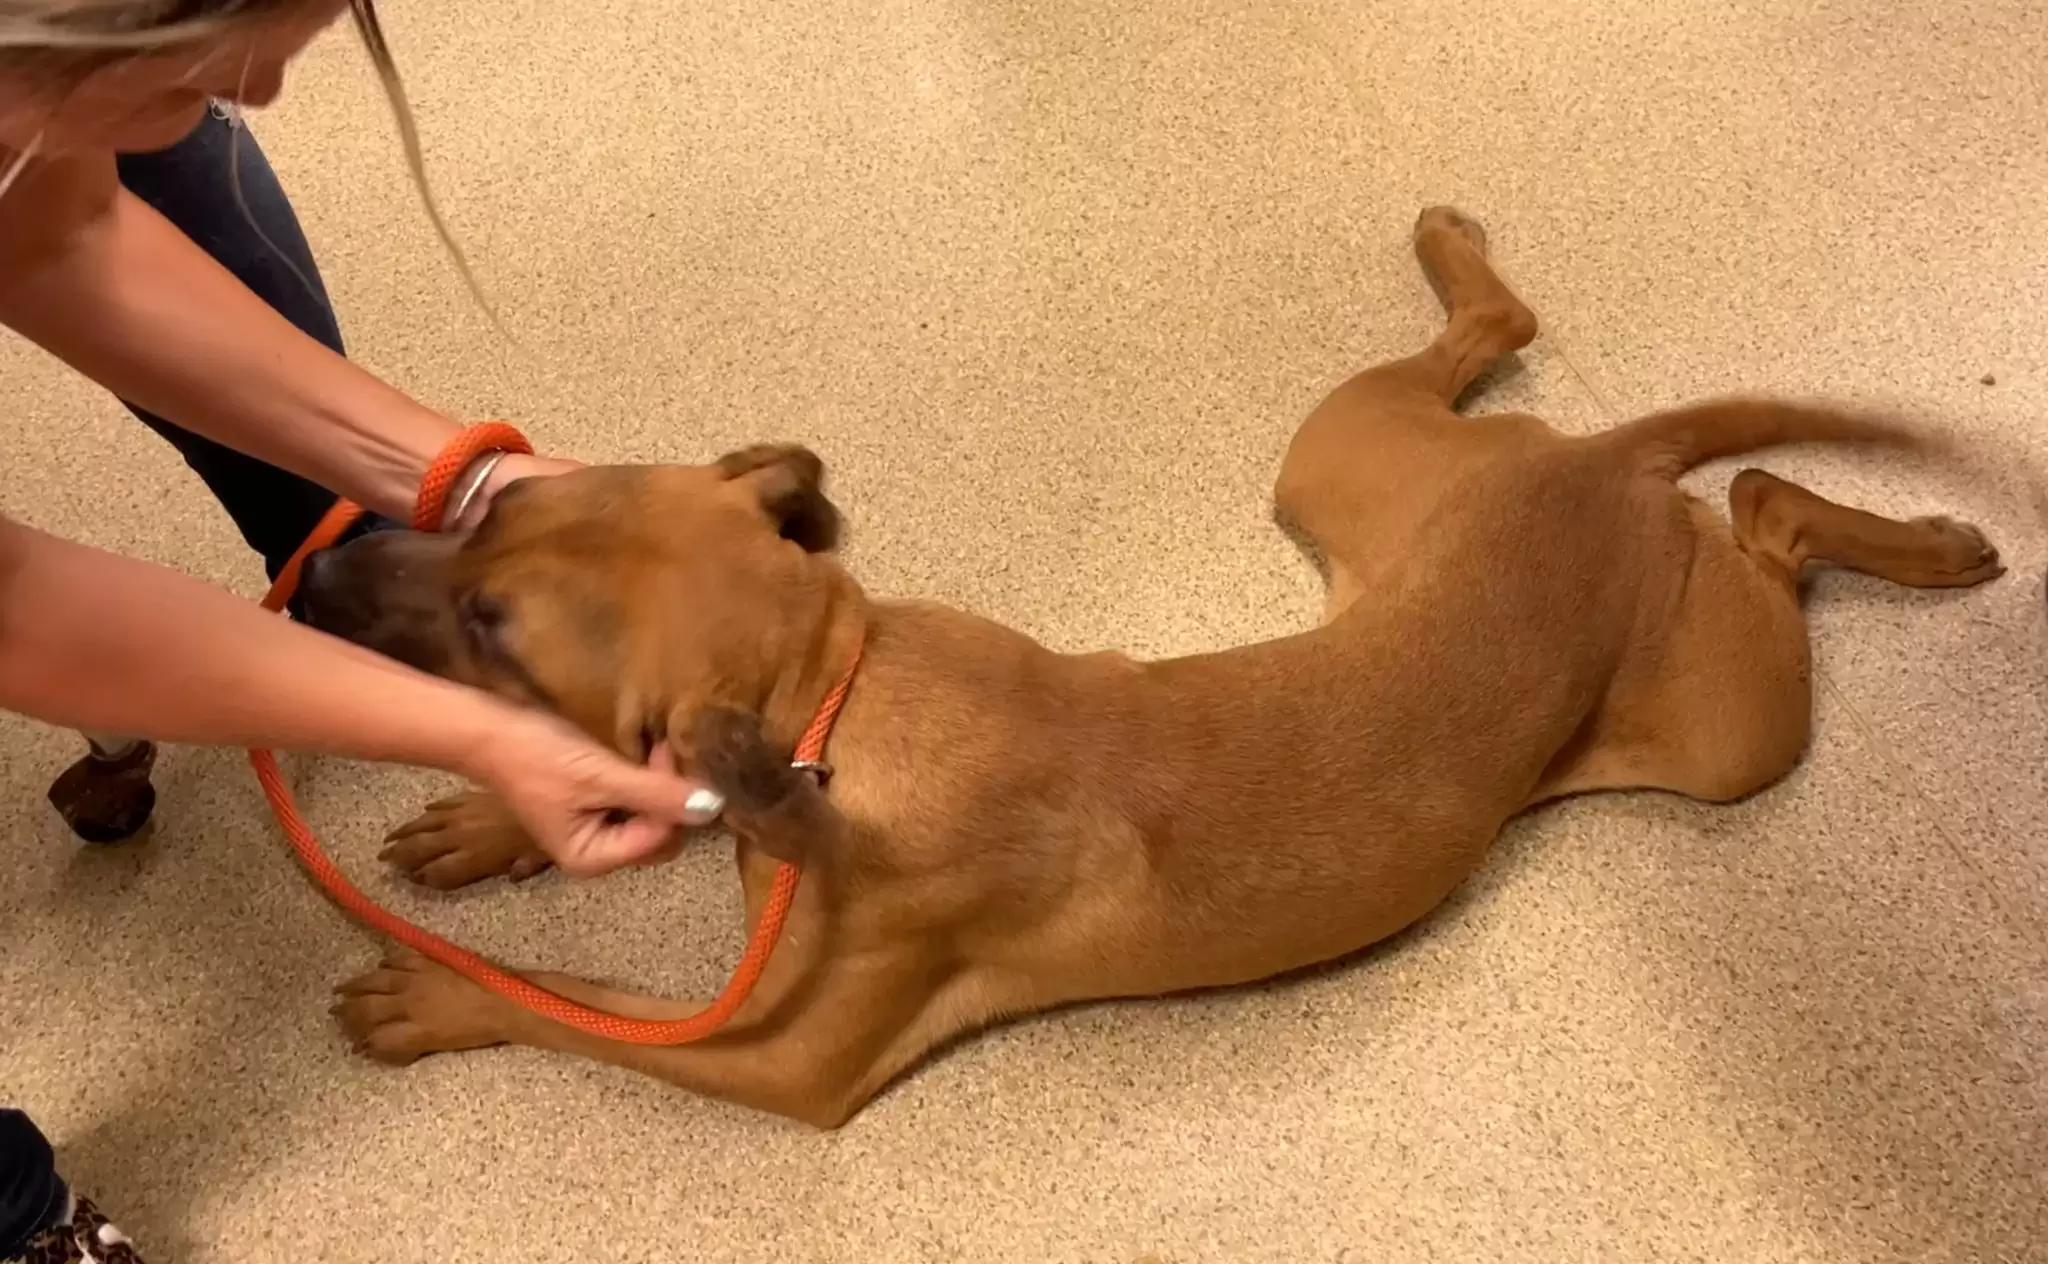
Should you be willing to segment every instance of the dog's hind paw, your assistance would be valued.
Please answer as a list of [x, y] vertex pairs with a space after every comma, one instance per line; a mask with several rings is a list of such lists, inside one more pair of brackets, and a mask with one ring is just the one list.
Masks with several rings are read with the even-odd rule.
[[1946, 516], [1937, 515], [1912, 520], [1912, 524], [1927, 533], [1937, 559], [1922, 586], [1943, 586], [1964, 587], [1988, 582], [2004, 574], [1998, 551], [1978, 527]]

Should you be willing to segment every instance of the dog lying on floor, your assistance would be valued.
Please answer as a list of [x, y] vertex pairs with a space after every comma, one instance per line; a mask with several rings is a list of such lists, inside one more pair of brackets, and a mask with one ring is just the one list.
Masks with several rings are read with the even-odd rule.
[[[1656, 788], [1710, 801], [1736, 800], [1777, 780], [1797, 763], [1810, 737], [1809, 647], [1797, 589], [1807, 562], [1833, 563], [1914, 587], [1974, 586], [2002, 573], [1994, 550], [1975, 528], [1942, 518], [1897, 522], [1845, 507], [1756, 469], [1734, 479], [1728, 522], [1675, 484], [1691, 466], [1771, 444], [1812, 440], [1920, 443], [1895, 423], [1793, 404], [1726, 400], [1654, 415], [1591, 437], [1564, 437], [1528, 414], [1461, 418], [1451, 405], [1485, 369], [1536, 337], [1537, 320], [1490, 269], [1480, 227], [1452, 209], [1421, 215], [1413, 245], [1449, 321], [1425, 351], [1349, 379], [1313, 412], [1293, 439], [1275, 488], [1278, 508], [1324, 558], [1330, 591], [1321, 627], [1262, 644], [1163, 662], [1053, 653], [1020, 634], [951, 608], [869, 598], [829, 554], [838, 525], [813, 454], [795, 446], [747, 449], [707, 467], [597, 468], [514, 485], [468, 538], [378, 533], [313, 559], [302, 589], [312, 623], [435, 672], [545, 706], [637, 758], [661, 744], [726, 790], [750, 920], [758, 914], [779, 857], [799, 858], [805, 873], [783, 940], [753, 996], [726, 1030], [688, 1047], [622, 1045], [551, 1023], [409, 953], [343, 986], [338, 1018], [363, 1050], [386, 1061], [515, 1042], [583, 1055], [825, 1128], [839, 1125], [940, 1043], [997, 1021], [1069, 1003], [1248, 983], [1351, 954], [1418, 921], [1474, 870], [1507, 819], [1549, 799], [1602, 789]], [[434, 888], [536, 872], [545, 862], [497, 802], [473, 793], [437, 805], [396, 835], [385, 857]], [[828, 749], [829, 785], [789, 764], [796, 737], [858, 652], [861, 664]], [[630, 1018], [679, 1019], [700, 1009], [544, 973], [541, 986]]]

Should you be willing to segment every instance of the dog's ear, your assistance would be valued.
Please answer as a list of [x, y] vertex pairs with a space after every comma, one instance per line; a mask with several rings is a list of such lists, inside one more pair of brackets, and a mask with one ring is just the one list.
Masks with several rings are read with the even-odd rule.
[[764, 512], [776, 525], [778, 534], [812, 553], [832, 550], [839, 541], [841, 520], [838, 511], [822, 491], [824, 469], [822, 460], [809, 449], [795, 445], [758, 445], [725, 455], [716, 466], [727, 479], [750, 484]]
[[695, 767], [727, 800], [723, 820], [734, 833], [779, 860], [800, 864], [834, 845], [841, 820], [815, 780], [807, 773], [790, 765], [790, 752], [772, 748], [762, 730], [760, 716], [748, 711], [713, 706], [699, 713], [690, 728]]

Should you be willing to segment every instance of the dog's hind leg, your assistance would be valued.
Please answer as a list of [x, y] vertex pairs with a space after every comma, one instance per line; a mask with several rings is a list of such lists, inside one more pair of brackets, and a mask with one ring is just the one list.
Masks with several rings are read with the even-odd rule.
[[1448, 319], [1442, 332], [1421, 352], [1362, 371], [1339, 386], [1305, 423], [1294, 446], [1314, 446], [1320, 418], [1340, 423], [1361, 420], [1360, 410], [1412, 409], [1417, 405], [1438, 405], [1424, 410], [1431, 415], [1450, 407], [1476, 379], [1504, 357], [1532, 343], [1538, 332], [1537, 318], [1496, 273], [1487, 258], [1486, 233], [1478, 223], [1451, 207], [1433, 207], [1421, 212], [1413, 232], [1413, 247], [1424, 274], [1443, 305]]
[[1730, 487], [1729, 500], [1737, 542], [1760, 564], [1795, 582], [1808, 561], [1832, 564], [1912, 587], [1966, 587], [1986, 582], [2004, 573], [1996, 550], [1974, 526], [1941, 517], [1897, 521], [1835, 503], [1757, 468], [1739, 472]]
[[1273, 492], [1277, 511], [1325, 558], [1331, 583], [1328, 611], [1332, 617], [1357, 595], [1362, 570], [1401, 547], [1389, 534], [1421, 520], [1459, 471], [1507, 446], [1555, 439], [1543, 422], [1526, 414], [1460, 419], [1451, 405], [1492, 363], [1529, 343], [1537, 333], [1536, 317], [1497, 276], [1486, 257], [1484, 232], [1475, 222], [1449, 207], [1424, 210], [1414, 229], [1414, 250], [1449, 317], [1443, 331], [1422, 352], [1363, 371], [1340, 385], [1311, 413], [1292, 439]]
[[1450, 405], [1499, 359], [1532, 343], [1538, 332], [1538, 319], [1498, 276], [1487, 257], [1486, 235], [1482, 226], [1452, 207], [1433, 207], [1421, 212], [1413, 232], [1414, 250], [1426, 278], [1444, 306], [1448, 319], [1444, 331], [1421, 353], [1361, 374], [1360, 385], [1384, 391], [1422, 393]]
[[1807, 562], [1831, 563], [1914, 587], [1958, 587], [1985, 582], [2002, 573], [1996, 552], [1975, 528], [1943, 518], [1901, 522], [1845, 507], [1758, 469], [1738, 474], [1729, 493], [1732, 528], [1704, 505], [1687, 498], [1695, 542], [1680, 601], [1657, 638], [1625, 661], [1600, 709], [1569, 748], [1558, 756], [1531, 802], [1602, 789], [1658, 788], [1709, 801], [1736, 800], [1774, 783], [1796, 765], [1810, 738], [1812, 707], [1809, 638], [1799, 598], [1799, 581]]

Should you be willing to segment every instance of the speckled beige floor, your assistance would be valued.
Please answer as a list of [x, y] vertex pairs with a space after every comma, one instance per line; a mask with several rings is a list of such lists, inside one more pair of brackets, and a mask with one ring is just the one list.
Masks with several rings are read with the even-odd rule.
[[[1184, 0], [391, 3], [387, 7], [447, 208], [522, 343], [496, 343], [455, 282], [412, 199], [373, 83], [345, 38], [324, 44], [262, 133], [296, 195], [359, 356], [451, 410], [520, 418], [542, 442], [593, 459], [698, 459], [756, 438], [799, 437], [826, 454], [871, 587], [962, 602], [1067, 646], [1189, 651], [1299, 627], [1316, 609], [1313, 577], [1266, 520], [1267, 488], [1290, 428], [1333, 379], [1425, 338], [1437, 317], [1404, 244], [1418, 206], [1454, 200], [1490, 224], [1500, 260], [1548, 331], [1493, 395], [1583, 428], [1706, 392], [1745, 387], [1905, 400], [2048, 456], [2048, 134], [2038, 102], [2048, 31], [2026, 0], [1624, 2]], [[1783, 786], [1730, 810], [1631, 796], [1582, 802], [1525, 823], [1428, 931], [1350, 968], [1269, 991], [1072, 1013], [983, 1038], [917, 1075], [838, 1135], [819, 1136], [558, 1057], [503, 1051], [388, 1071], [352, 1059], [325, 1018], [326, 989], [373, 953], [298, 877], [237, 754], [170, 753], [155, 842], [101, 854], [75, 847], [40, 799], [71, 741], [19, 721], [0, 724], [0, 1098], [28, 1103], [59, 1139], [67, 1165], [167, 1261], [1261, 1261], [2048, 1261], [2048, 671], [2041, 529], [1983, 491], [1841, 455], [1785, 455], [1769, 464], [1877, 509], [1982, 514], [2017, 566], [1999, 586], [1948, 598], [1830, 577], [1812, 603], [1825, 680], [1813, 758]], [[375, 875], [370, 840], [434, 788], [433, 778], [329, 763], [300, 769], [314, 821], [396, 905], [489, 951], [682, 991], [711, 986], [735, 949], [736, 903], [723, 856], [706, 851], [660, 873], [424, 900]], [[258, 570], [168, 450], [92, 391], [11, 341], [0, 354], [7, 511], [253, 591]]]

